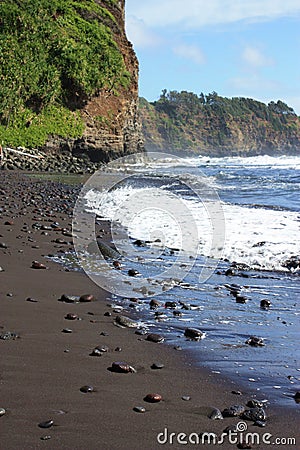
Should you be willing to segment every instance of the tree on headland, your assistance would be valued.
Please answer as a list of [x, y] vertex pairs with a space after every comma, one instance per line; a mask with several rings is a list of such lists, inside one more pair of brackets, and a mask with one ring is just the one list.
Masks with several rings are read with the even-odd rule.
[[276, 103], [273, 101], [271, 101], [268, 105], [269, 109], [274, 112], [278, 114], [296, 115], [294, 110], [285, 103], [280, 100], [279, 99]]

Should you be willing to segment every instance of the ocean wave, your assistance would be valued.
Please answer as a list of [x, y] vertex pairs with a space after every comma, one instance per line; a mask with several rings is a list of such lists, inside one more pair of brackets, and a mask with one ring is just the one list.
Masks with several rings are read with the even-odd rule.
[[[188, 157], [182, 156], [173, 158], [169, 155], [164, 157], [157, 153], [157, 157], [149, 161], [146, 160], [140, 163], [134, 165], [130, 165], [133, 169], [147, 171], [152, 168], [158, 169], [176, 167], [200, 167], [209, 165], [223, 167], [254, 167], [287, 168], [300, 170], [300, 156], [283, 155], [279, 156], [262, 155], [254, 156], [237, 156], [213, 157], [202, 155], [195, 157]], [[149, 155], [156, 155], [152, 153]]]
[[[101, 217], [117, 222], [126, 228], [131, 238], [150, 241], [159, 240], [162, 245], [169, 247], [184, 248], [185, 234], [191, 234], [191, 227], [197, 227], [198, 242], [193, 244], [197, 246], [197, 254], [216, 258], [220, 257], [220, 249], [213, 247], [214, 235], [217, 231], [211, 216], [211, 211], [204, 202], [200, 203], [198, 199], [180, 199], [180, 207], [176, 202], [171, 215], [164, 205], [171, 203], [174, 195], [164, 190], [155, 188], [135, 188], [131, 186], [126, 186], [103, 193], [91, 189], [86, 195], [87, 209]], [[286, 260], [300, 253], [298, 241], [300, 220], [299, 213], [291, 211], [279, 211], [258, 207], [254, 208], [221, 202], [219, 206], [224, 214], [225, 222], [219, 224], [225, 231], [225, 240], [223, 244], [222, 257], [232, 261], [244, 263], [253, 268], [261, 270], [286, 270], [283, 265]], [[134, 215], [132, 208], [134, 203]]]
[[257, 156], [239, 157], [240, 156], [217, 157], [209, 158], [205, 156], [199, 156], [198, 158], [190, 159], [188, 157], [189, 164], [198, 162], [198, 165], [216, 165], [220, 167], [249, 167], [263, 167], [276, 168], [295, 169], [300, 170], [300, 156], [290, 156], [286, 155], [278, 156], [261, 155]]

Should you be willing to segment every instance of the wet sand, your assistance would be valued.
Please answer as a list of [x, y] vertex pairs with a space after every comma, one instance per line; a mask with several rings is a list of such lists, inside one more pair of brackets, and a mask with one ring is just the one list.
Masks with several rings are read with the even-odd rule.
[[[0, 274], [0, 335], [8, 331], [19, 334], [19, 338], [0, 340], [0, 407], [7, 411], [0, 418], [0, 450], [29, 450], [33, 449], [70, 450], [128, 449], [193, 448], [198, 446], [191, 444], [185, 445], [177, 443], [177, 436], [170, 437], [170, 433], [195, 433], [212, 432], [220, 436], [225, 427], [242, 421], [236, 417], [222, 420], [212, 420], [207, 417], [213, 408], [223, 409], [235, 404], [244, 404], [254, 396], [245, 392], [240, 396], [231, 392], [239, 390], [239, 386], [205, 369], [193, 367], [188, 355], [164, 344], [155, 344], [136, 334], [134, 329], [116, 327], [113, 320], [117, 315], [110, 306], [111, 302], [109, 295], [98, 287], [83, 273], [69, 272], [44, 256], [72, 248], [71, 237], [65, 235], [59, 228], [71, 232], [71, 224], [73, 188], [68, 188], [49, 182], [32, 181], [15, 172], [0, 171], [0, 242], [6, 244], [0, 250], [0, 265], [3, 270]], [[268, 420], [265, 428], [260, 428], [247, 421], [249, 432], [272, 434], [271, 443], [278, 437], [294, 437], [299, 439], [299, 409], [274, 408], [270, 404], [266, 409]], [[73, 295], [93, 294], [97, 300], [89, 303], [65, 303], [58, 300], [62, 294]], [[108, 370], [114, 361], [125, 361], [136, 369], [136, 373], [115, 373]], [[90, 356], [91, 351], [98, 345], [108, 345], [109, 351], [99, 357]], [[160, 403], [148, 403], [143, 400], [148, 393], [159, 393], [163, 399]], [[168, 444], [159, 444], [156, 437], [168, 428]], [[32, 260], [46, 265], [47, 269], [32, 269]], [[236, 444], [226, 442], [218, 447], [226, 449], [238, 448]], [[53, 419], [51, 428], [40, 428], [38, 424]], [[94, 387], [94, 392], [82, 393], [80, 388], [86, 385]], [[150, 367], [155, 362], [164, 363], [163, 369], [155, 370]], [[58, 221], [58, 229], [42, 230], [40, 226], [48, 227]], [[272, 448], [297, 448], [297, 445], [284, 445], [280, 443]], [[80, 319], [68, 320], [64, 317], [69, 313], [76, 314]], [[251, 447], [265, 450], [269, 445], [262, 443]], [[134, 412], [136, 406], [145, 407], [146, 413]], [[206, 443], [197, 447], [210, 448], [215, 446]], [[56, 243], [55, 239], [61, 239], [69, 244]], [[61, 332], [66, 328], [72, 329], [72, 333]], [[183, 400], [182, 396], [190, 396], [190, 401]], [[108, 237], [107, 230], [101, 234]], [[180, 436], [184, 442], [188, 437]]]

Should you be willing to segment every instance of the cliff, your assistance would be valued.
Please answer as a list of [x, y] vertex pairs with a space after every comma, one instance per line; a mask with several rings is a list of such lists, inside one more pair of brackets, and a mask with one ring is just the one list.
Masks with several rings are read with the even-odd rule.
[[16, 147], [37, 148], [51, 153], [70, 152], [76, 155], [83, 153], [88, 154], [93, 161], [107, 161], [114, 158], [143, 150], [143, 141], [138, 114], [138, 62], [134, 51], [125, 34], [125, 0], [87, 0], [83, 1], [63, 0], [26, 0], [22, 2], [5, 0], [0, 3], [0, 80], [0, 141], [6, 147]]
[[198, 96], [194, 93], [173, 91], [169, 92], [164, 90], [158, 101], [150, 103], [144, 99], [140, 99], [140, 115], [143, 128], [146, 149], [153, 151], [164, 151], [176, 153], [199, 154], [215, 156], [238, 155], [248, 156], [263, 154], [300, 154], [300, 119], [290, 107], [281, 101], [271, 102], [267, 105], [249, 98], [227, 98], [219, 96], [216, 92], [206, 95], [202, 93]]
[[141, 126], [138, 114], [138, 84], [139, 68], [138, 61], [131, 43], [127, 39], [125, 31], [125, 0], [121, 0], [113, 3], [105, 1], [97, 2], [108, 9], [115, 19], [111, 27], [114, 39], [123, 58], [126, 70], [129, 74], [130, 81], [129, 85], [119, 87], [117, 92], [113, 93], [111, 87], [102, 90], [99, 95], [94, 96], [89, 100], [81, 111], [85, 124], [85, 128], [82, 138], [73, 141], [73, 153], [84, 152], [89, 154], [92, 160], [106, 160], [137, 152], [144, 151], [144, 144]]

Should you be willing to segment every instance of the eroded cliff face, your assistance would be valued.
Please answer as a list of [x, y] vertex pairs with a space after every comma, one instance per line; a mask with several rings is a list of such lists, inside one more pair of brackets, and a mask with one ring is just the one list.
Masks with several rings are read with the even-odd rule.
[[138, 87], [139, 65], [132, 44], [128, 41], [125, 30], [125, 0], [115, 2], [94, 0], [101, 6], [105, 8], [115, 17], [115, 23], [111, 27], [115, 41], [123, 57], [126, 68], [130, 75], [130, 83], [127, 87], [119, 86], [115, 90], [113, 85], [110, 89], [103, 89], [99, 94], [85, 101], [80, 113], [85, 124], [85, 128], [82, 137], [75, 139], [60, 139], [56, 137], [49, 139], [46, 146], [49, 149], [71, 150], [74, 155], [86, 153], [92, 161], [107, 161], [130, 154], [144, 151], [144, 142], [138, 112]]

